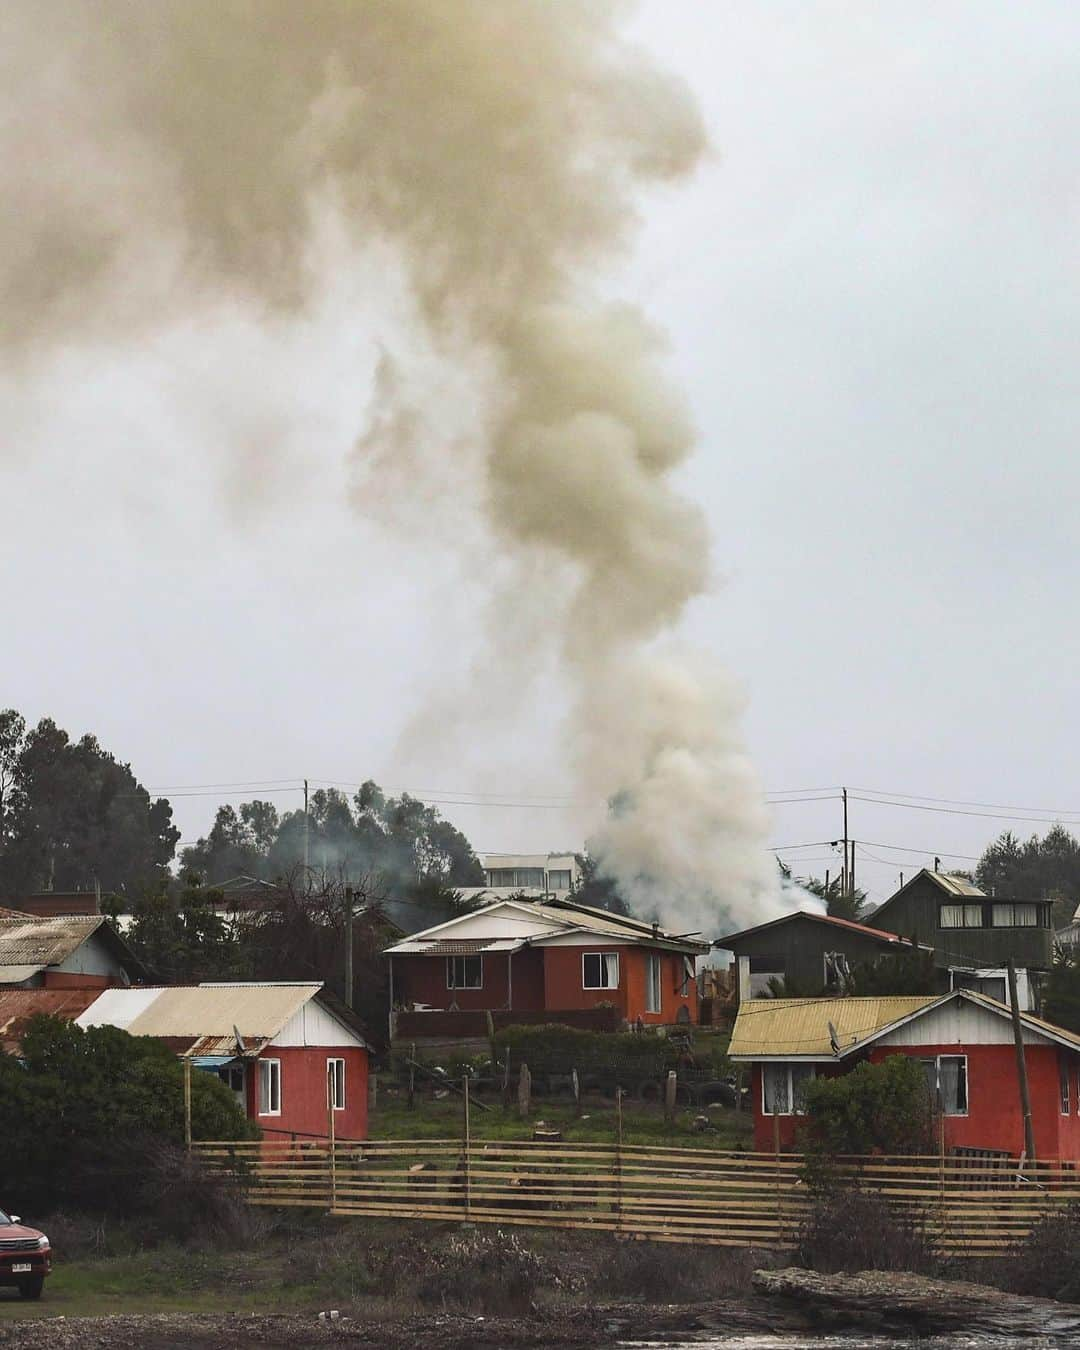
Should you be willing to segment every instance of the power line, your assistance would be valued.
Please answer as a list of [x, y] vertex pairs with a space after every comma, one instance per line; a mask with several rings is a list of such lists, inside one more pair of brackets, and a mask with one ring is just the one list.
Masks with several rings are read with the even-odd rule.
[[1080, 811], [1074, 808], [1063, 810], [1042, 807], [1009, 805], [1005, 804], [942, 798], [862, 787], [854, 787], [851, 791], [869, 793], [880, 797], [895, 798], [959, 806], [970, 806], [1001, 810], [1038, 813], [1049, 815], [1080, 815]]
[[1078, 824], [1080, 820], [1075, 821], [1024, 816], [1015, 816], [983, 811], [967, 810], [952, 807], [925, 805], [891, 799], [861, 796], [851, 793], [850, 799], [864, 803], [934, 813], [1026, 823], [1054, 825], [1059, 823]]

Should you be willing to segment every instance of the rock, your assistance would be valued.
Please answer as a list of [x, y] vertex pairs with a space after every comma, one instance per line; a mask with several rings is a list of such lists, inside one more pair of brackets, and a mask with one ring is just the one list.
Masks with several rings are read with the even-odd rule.
[[754, 1290], [790, 1305], [792, 1301], [820, 1326], [925, 1335], [959, 1331], [1015, 1337], [1053, 1337], [1054, 1344], [1080, 1337], [1080, 1306], [1059, 1303], [1048, 1299], [1019, 1297], [985, 1286], [906, 1273], [874, 1271], [851, 1274], [824, 1274], [795, 1267], [778, 1270], [758, 1270], [753, 1277]]

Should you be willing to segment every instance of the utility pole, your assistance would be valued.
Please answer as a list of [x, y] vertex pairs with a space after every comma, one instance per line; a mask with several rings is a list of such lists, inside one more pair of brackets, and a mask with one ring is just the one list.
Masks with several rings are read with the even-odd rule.
[[304, 778], [304, 817], [303, 840], [303, 856], [305, 876], [305, 890], [308, 886], [309, 864], [309, 791], [308, 780]]
[[856, 888], [856, 859], [855, 855], [856, 847], [856, 842], [852, 838], [851, 843], [851, 857], [849, 873], [850, 894], [853, 896]]
[[1036, 1162], [1032, 1117], [1021, 1020], [1018, 1000], [1016, 974], [1013, 958], [1009, 957], [1007, 963], [1009, 994], [1011, 1007], [1021, 1107], [1023, 1115], [1025, 1151], [1029, 1165]]
[[345, 921], [344, 925], [345, 939], [345, 966], [344, 970], [345, 1000], [346, 1005], [350, 1010], [354, 1007], [353, 988], [353, 893], [352, 887], [345, 887]]
[[848, 806], [848, 794], [845, 786], [842, 790], [843, 812], [843, 841], [844, 857], [842, 882], [841, 891], [846, 896], [850, 894], [851, 886], [851, 880], [849, 868]]

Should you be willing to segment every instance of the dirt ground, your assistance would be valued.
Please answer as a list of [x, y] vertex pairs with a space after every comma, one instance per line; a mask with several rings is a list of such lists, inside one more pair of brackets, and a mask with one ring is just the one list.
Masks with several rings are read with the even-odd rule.
[[297, 1347], [380, 1347], [386, 1350], [563, 1350], [609, 1347], [616, 1341], [698, 1332], [747, 1333], [804, 1329], [806, 1323], [762, 1301], [751, 1298], [694, 1305], [602, 1305], [582, 1310], [517, 1319], [452, 1315], [367, 1320], [343, 1310], [339, 1320], [320, 1320], [317, 1314], [261, 1315], [159, 1313], [105, 1316], [93, 1318], [47, 1316], [0, 1325], [0, 1346], [7, 1350], [77, 1350], [87, 1347], [129, 1350], [287, 1350]]

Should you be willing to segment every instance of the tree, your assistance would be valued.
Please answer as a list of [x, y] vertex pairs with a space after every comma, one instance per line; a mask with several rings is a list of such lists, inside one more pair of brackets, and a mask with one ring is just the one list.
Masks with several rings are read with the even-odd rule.
[[932, 1135], [932, 1115], [930, 1095], [924, 1071], [918, 1059], [896, 1053], [878, 1064], [862, 1063], [849, 1073], [812, 1079], [806, 1086], [806, 1141], [813, 1151], [835, 1156], [864, 1155], [879, 1152], [891, 1155], [930, 1152]]
[[89, 734], [75, 743], [50, 719], [44, 719], [28, 732], [15, 710], [0, 714], [0, 787], [3, 799], [0, 814], [0, 889], [13, 893], [46, 889], [89, 889], [98, 883], [104, 890], [132, 892], [144, 884], [164, 879], [180, 833], [172, 824], [171, 807], [166, 799], [152, 800], [127, 765], [119, 762]]
[[911, 944], [894, 953], [887, 953], [870, 962], [858, 964], [851, 969], [845, 993], [855, 997], [881, 997], [903, 995], [932, 995], [938, 992], [938, 973], [935, 966], [932, 951], [921, 949], [913, 938]]
[[857, 887], [847, 892], [843, 890], [841, 878], [831, 878], [827, 884], [821, 878], [810, 877], [799, 879], [798, 884], [825, 902], [827, 914], [859, 923], [864, 919], [868, 903], [868, 897], [865, 891]]
[[[122, 1169], [124, 1155], [136, 1141], [148, 1138], [180, 1145], [184, 1137], [184, 1094], [182, 1065], [159, 1040], [132, 1036], [111, 1026], [84, 1030], [60, 1019], [38, 1015], [32, 1018], [23, 1036], [20, 1056], [0, 1055], [0, 1128], [5, 1142], [0, 1154], [0, 1189], [9, 1205], [44, 1209], [59, 1201], [77, 1206], [91, 1183], [101, 1184], [86, 1163], [112, 1159]], [[239, 1139], [258, 1135], [218, 1077], [197, 1071], [192, 1074], [192, 1130], [194, 1138]], [[115, 1194], [114, 1203], [123, 1204], [125, 1197]]]
[[590, 854], [575, 854], [579, 876], [572, 890], [573, 899], [582, 905], [611, 912], [618, 915], [628, 916], [631, 912], [629, 906], [619, 894], [614, 880], [609, 876], [602, 874], [599, 861]]
[[1007, 830], [983, 852], [974, 875], [978, 885], [989, 894], [1018, 899], [1055, 901], [1054, 919], [1055, 927], [1065, 926], [1080, 901], [1080, 842], [1061, 825], [1057, 823], [1041, 839], [1034, 834], [1024, 843]]
[[177, 896], [164, 886], [144, 896], [134, 906], [132, 923], [126, 935], [129, 945], [157, 979], [174, 984], [250, 977], [252, 970], [250, 956], [241, 943], [236, 927], [223, 917], [217, 909], [223, 902], [222, 892], [203, 888], [189, 874]]
[[1073, 947], [1059, 947], [1055, 952], [1043, 992], [1043, 1014], [1049, 1022], [1080, 1034], [1080, 949]]

